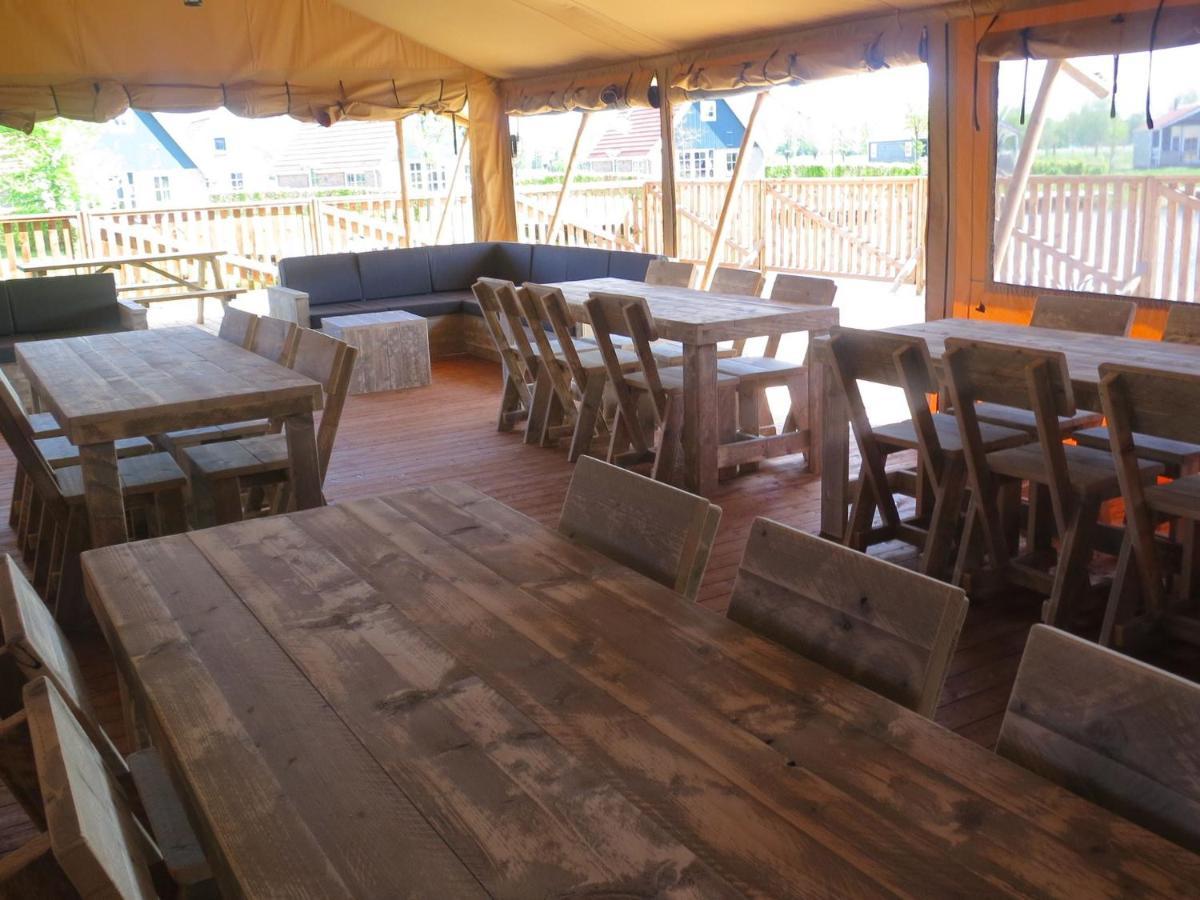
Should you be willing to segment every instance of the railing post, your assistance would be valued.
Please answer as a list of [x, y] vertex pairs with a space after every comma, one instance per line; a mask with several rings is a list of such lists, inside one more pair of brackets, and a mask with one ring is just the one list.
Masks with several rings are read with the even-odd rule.
[[324, 248], [323, 231], [324, 226], [321, 209], [321, 202], [315, 195], [309, 202], [309, 209], [311, 225], [311, 232], [313, 252], [317, 254], [322, 253]]
[[1141, 244], [1139, 256], [1144, 268], [1144, 277], [1139, 286], [1138, 293], [1147, 296], [1153, 296], [1157, 293], [1154, 289], [1158, 252], [1158, 197], [1157, 182], [1154, 176], [1146, 176], [1142, 209], [1143, 224]]

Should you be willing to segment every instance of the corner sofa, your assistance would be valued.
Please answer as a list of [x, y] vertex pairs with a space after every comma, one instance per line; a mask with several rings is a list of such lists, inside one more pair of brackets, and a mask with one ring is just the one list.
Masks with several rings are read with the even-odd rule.
[[643, 280], [649, 263], [657, 255], [622, 251], [502, 242], [478, 242], [460, 244], [285, 258], [279, 262], [279, 285], [268, 288], [270, 314], [318, 329], [324, 317], [402, 310], [428, 319], [431, 356], [439, 357], [465, 353], [495, 357], [470, 285], [480, 277], [504, 278], [518, 284], [528, 281], [543, 283], [606, 277]]
[[138, 304], [118, 297], [113, 273], [103, 273], [14, 279], [0, 282], [0, 364], [15, 361], [14, 344], [21, 342], [108, 332], [147, 329], [146, 310]]

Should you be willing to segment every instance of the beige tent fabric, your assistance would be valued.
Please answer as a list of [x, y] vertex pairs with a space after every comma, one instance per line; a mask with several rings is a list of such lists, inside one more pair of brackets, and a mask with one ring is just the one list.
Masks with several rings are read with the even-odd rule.
[[544, 78], [505, 83], [505, 105], [509, 114], [522, 115], [577, 111], [598, 111], [650, 106], [649, 89], [655, 74], [654, 70], [636, 62], [631, 64], [592, 70], [578, 77], [557, 74]]
[[206, 0], [201, 7], [186, 7], [178, 0], [38, 0], [0, 0], [0, 18], [10, 30], [4, 54], [0, 54], [0, 124], [29, 131], [36, 121], [60, 116], [95, 121], [111, 119], [130, 107], [153, 111], [186, 111], [226, 106], [242, 116], [290, 115], [327, 124], [346, 118], [396, 118], [415, 111], [459, 112], [464, 107], [469, 69], [460, 63], [346, 9], [332, 0]]
[[[1140, 52], [1148, 49], [1155, 9], [1144, 9], [1115, 16], [1101, 16], [1080, 20], [1039, 25], [1019, 30], [990, 33], [979, 42], [979, 59], [988, 61], [1016, 60], [1028, 57], [1036, 59], [1059, 59], [1102, 54]], [[1155, 47], [1164, 48], [1200, 43], [1200, 3], [1180, 6], [1163, 6], [1156, 34]]]
[[475, 240], [517, 240], [515, 200], [508, 122], [499, 82], [485, 76], [478, 76], [469, 83], [470, 117], [468, 128]]

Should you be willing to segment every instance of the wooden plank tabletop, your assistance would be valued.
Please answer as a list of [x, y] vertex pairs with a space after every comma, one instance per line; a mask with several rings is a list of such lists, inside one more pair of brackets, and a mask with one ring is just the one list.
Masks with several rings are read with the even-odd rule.
[[713, 343], [745, 337], [754, 337], [812, 330], [825, 331], [839, 323], [839, 313], [832, 307], [773, 303], [766, 300], [674, 287], [653, 285], [619, 278], [598, 278], [556, 284], [572, 308], [580, 309], [592, 291], [629, 294], [646, 298], [660, 338], [695, 344]]
[[1200, 858], [1075, 797], [918, 716], [805, 661], [462, 485], [448, 484], [85, 553], [87, 591], [123, 672], [147, 710], [151, 732], [178, 776], [226, 892], [246, 897], [714, 897], [1031, 895], [1109, 897], [1189, 894], [1200, 881]]
[[196, 327], [185, 326], [18, 343], [15, 347], [16, 359], [48, 411], [52, 413], [73, 443], [79, 445], [254, 418], [309, 412], [322, 407], [323, 395], [319, 383]]
[[21, 261], [16, 264], [22, 272], [35, 273], [76, 268], [109, 268], [124, 265], [138, 265], [149, 263], [179, 260], [212, 260], [225, 255], [226, 251], [220, 250], [196, 250], [122, 256], [98, 257], [58, 257]]

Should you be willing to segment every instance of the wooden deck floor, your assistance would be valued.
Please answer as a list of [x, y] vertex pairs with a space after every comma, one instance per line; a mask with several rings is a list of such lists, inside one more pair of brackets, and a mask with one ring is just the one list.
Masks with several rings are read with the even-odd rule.
[[[500, 434], [493, 425], [500, 381], [497, 366], [470, 357], [435, 363], [433, 386], [412, 391], [351, 398], [346, 407], [326, 486], [331, 502], [445, 480], [462, 480], [548, 525], [555, 524], [571, 472], [563, 451], [525, 446], [517, 433]], [[972, 604], [936, 717], [940, 723], [989, 747], [994, 742], [1029, 627], [1035, 622], [1040, 602], [1019, 595]], [[799, 457], [765, 463], [758, 472], [723, 485], [713, 500], [724, 510], [721, 526], [699, 601], [716, 614], [724, 613], [750, 525], [756, 516], [766, 516], [808, 531], [818, 530], [819, 481], [799, 471]], [[103, 642], [94, 638], [78, 640], [78, 650], [106, 727], [121, 744], [121, 726], [114, 674]], [[0, 786], [0, 852], [7, 851], [31, 834], [29, 822]], [[11, 455], [0, 450], [0, 522], [6, 523], [13, 466]], [[0, 526], [0, 549], [11, 550], [14, 538], [6, 524]]]

